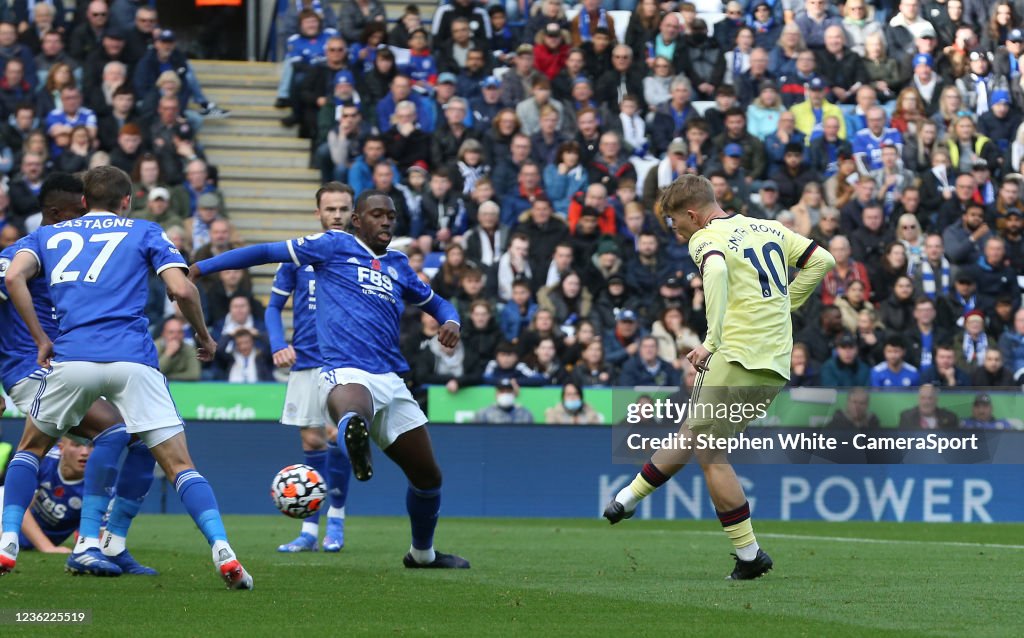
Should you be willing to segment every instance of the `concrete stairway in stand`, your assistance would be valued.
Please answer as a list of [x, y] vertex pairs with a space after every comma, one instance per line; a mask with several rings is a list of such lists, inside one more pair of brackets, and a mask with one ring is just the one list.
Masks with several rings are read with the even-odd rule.
[[[299, 139], [295, 127], [283, 128], [279, 121], [288, 112], [273, 108], [280, 67], [272, 63], [197, 61], [192, 62], [206, 96], [232, 113], [228, 119], [205, 121], [199, 137], [209, 161], [218, 167], [220, 187], [224, 193], [230, 220], [246, 243], [278, 241], [319, 231], [319, 226], [312, 214], [315, 205], [313, 197], [319, 185], [319, 172], [308, 168], [310, 140]], [[258, 296], [265, 298], [269, 294], [274, 266], [253, 268], [254, 287]]]

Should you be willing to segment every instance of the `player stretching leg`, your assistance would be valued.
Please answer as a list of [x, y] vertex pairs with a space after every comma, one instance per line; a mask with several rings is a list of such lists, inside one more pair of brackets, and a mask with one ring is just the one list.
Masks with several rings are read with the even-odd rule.
[[406, 501], [412, 529], [412, 547], [403, 560], [406, 567], [469, 568], [469, 563], [461, 557], [434, 551], [433, 540], [441, 499], [441, 475], [425, 425], [427, 420], [398, 374], [409, 369], [399, 350], [399, 322], [405, 302], [416, 304], [443, 324], [437, 340], [448, 349], [458, 344], [460, 328], [457, 311], [416, 277], [404, 253], [389, 249], [396, 212], [394, 203], [388, 195], [372, 190], [359, 195], [351, 222], [353, 234], [335, 231], [282, 242], [236, 249], [193, 265], [190, 274], [193, 279], [207, 273], [268, 263], [292, 261], [296, 266], [314, 265], [318, 290], [317, 335], [324, 366], [319, 382], [333, 420], [344, 435], [356, 479], [365, 481], [372, 477], [370, 438], [403, 470], [409, 482]]
[[[99, 549], [99, 532], [103, 516], [107, 511], [120, 456], [129, 440], [120, 413], [105, 400], [99, 399], [89, 409], [76, 431], [81, 436], [92, 436], [94, 444], [85, 472], [80, 515], [79, 540], [66, 568], [72, 573], [115, 576], [125, 573], [149, 575], [157, 572], [139, 564], [121, 544], [121, 551], [104, 553]], [[37, 349], [27, 328], [10, 304], [3, 303], [7, 298], [4, 280], [5, 269], [20, 247], [21, 241], [0, 253], [0, 322], [5, 328], [0, 334], [0, 377], [19, 409], [26, 413], [30, 411], [46, 371], [36, 362]], [[67, 173], [54, 173], [45, 180], [39, 192], [44, 227], [79, 217], [85, 212], [82, 201], [83, 189], [81, 180]], [[39, 482], [37, 469], [43, 452], [36, 454], [22, 445], [16, 459], [12, 491], [6, 498], [11, 507], [7, 512], [3, 531], [17, 531], [19, 512], [26, 512]], [[48, 336], [55, 339], [58, 329], [47, 282], [41, 279], [31, 281], [31, 290], [37, 313]], [[12, 569], [18, 548], [0, 544], [0, 574]], [[147, 486], [152, 483], [152, 458], [150, 467], [141, 474], [132, 475], [132, 465], [123, 475], [125, 479], [133, 478]]]
[[[812, 241], [786, 229], [779, 223], [726, 214], [716, 202], [711, 183], [704, 177], [688, 175], [679, 178], [662, 193], [659, 203], [668, 227], [690, 245], [690, 252], [702, 273], [708, 324], [706, 341], [687, 356], [699, 373], [680, 434], [690, 440], [699, 433], [728, 438], [741, 432], [747, 423], [705, 417], [713, 406], [769, 404], [789, 378], [792, 341], [790, 312], [802, 305], [835, 263], [831, 255]], [[721, 525], [736, 549], [736, 565], [728, 579], [754, 579], [772, 569], [772, 559], [756, 544], [747, 501], [741, 485], [724, 451], [696, 450]], [[623, 488], [606, 508], [604, 515], [613, 524], [633, 515], [638, 503], [683, 468], [693, 455], [692, 451], [658, 450], [628, 487]], [[792, 282], [787, 282], [790, 267], [802, 269]]]
[[[230, 589], [252, 589], [252, 578], [241, 566], [228, 542], [214, 494], [206, 480], [196, 471], [189, 455], [181, 420], [162, 374], [144, 313], [150, 270], [156, 271], [194, 329], [200, 358], [210, 361], [217, 347], [206, 329], [196, 287], [185, 277], [186, 263], [156, 223], [119, 217], [130, 206], [132, 186], [127, 174], [113, 167], [100, 167], [89, 171], [83, 179], [85, 200], [89, 211], [83, 218], [45, 227], [28, 236], [13, 260], [7, 275], [7, 287], [11, 300], [38, 346], [38, 362], [43, 365], [54, 359], [51, 370], [43, 378], [25, 435], [30, 449], [45, 452], [61, 434], [78, 423], [91, 404], [102, 395], [120, 410], [129, 433], [137, 433], [167, 475], [172, 476], [183, 504], [212, 547], [213, 562]], [[49, 283], [60, 326], [58, 338], [52, 344], [40, 325], [27, 282], [38, 273]], [[6, 510], [1, 548], [18, 541], [8, 536]]]
[[[318, 380], [322, 361], [316, 335], [316, 279], [312, 266], [299, 267], [289, 261], [280, 265], [274, 279], [271, 298], [265, 316], [274, 362], [278, 367], [291, 367], [281, 424], [299, 427], [306, 464], [327, 478], [329, 508], [327, 514], [327, 528], [323, 541], [324, 552], [338, 552], [344, 545], [344, 511], [351, 474], [351, 466], [345, 448], [337, 444], [337, 428], [330, 421], [319, 393]], [[317, 191], [315, 213], [324, 231], [345, 230], [351, 217], [354, 191], [348, 185], [330, 181]], [[317, 551], [320, 510], [303, 521], [300, 535], [294, 540], [278, 547], [279, 552]], [[281, 311], [288, 299], [293, 294], [293, 342], [290, 346], [285, 342]]]

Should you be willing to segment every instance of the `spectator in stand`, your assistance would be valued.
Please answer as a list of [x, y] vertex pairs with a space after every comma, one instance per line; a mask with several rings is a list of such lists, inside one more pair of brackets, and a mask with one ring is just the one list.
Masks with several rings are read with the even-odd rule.
[[165, 231], [174, 226], [183, 226], [185, 219], [170, 208], [171, 195], [167, 188], [158, 186], [151, 189], [148, 194], [144, 197], [145, 207], [133, 210], [130, 216], [158, 223]]
[[821, 91], [823, 96], [828, 90], [828, 85], [816, 72], [816, 59], [814, 53], [809, 50], [802, 50], [797, 54], [793, 70], [789, 73], [782, 75], [779, 79], [784, 106], [790, 107], [810, 99], [810, 87], [813, 82], [816, 91]]
[[794, 117], [796, 127], [805, 137], [808, 142], [815, 140], [823, 134], [823, 122], [829, 118], [836, 118], [839, 124], [838, 131], [834, 134], [840, 139], [847, 139], [847, 131], [843, 114], [839, 107], [825, 100], [825, 95], [828, 89], [827, 83], [819, 77], [815, 77], [806, 84], [807, 90], [807, 99], [791, 106], [790, 111]]
[[[610, 365], [621, 366], [631, 357], [635, 356], [639, 352], [640, 339], [647, 334], [638, 324], [636, 314], [633, 310], [625, 309], [619, 311], [615, 317], [615, 325], [606, 331], [603, 337], [603, 342], [605, 353], [605, 359]], [[655, 355], [657, 351], [657, 342], [653, 341]]]
[[984, 210], [982, 206], [971, 202], [966, 207], [961, 219], [948, 226], [944, 231], [942, 236], [946, 255], [954, 266], [961, 267], [970, 266], [976, 263], [981, 255], [983, 244], [992, 234], [984, 219]]
[[36, 153], [27, 152], [22, 155], [20, 166], [20, 176], [11, 182], [9, 194], [10, 208], [5, 217], [8, 223], [14, 226], [23, 234], [36, 229], [39, 225], [41, 218], [39, 203], [37, 197], [43, 182], [44, 160], [42, 156]]
[[905, 340], [900, 335], [892, 335], [886, 339], [884, 347], [884, 361], [873, 368], [870, 377], [870, 385], [874, 387], [910, 387], [920, 385], [921, 379], [917, 369], [905, 362]]
[[[143, 4], [134, 10], [134, 18], [130, 18], [130, 12], [134, 9], [126, 6], [129, 2], [117, 1], [112, 7], [110, 19], [111, 27], [125, 33], [126, 51], [127, 59], [132, 63], [137, 63], [154, 41], [154, 33], [159, 33], [157, 11], [154, 7]], [[117, 8], [120, 4], [125, 10], [125, 15], [120, 17]]]
[[956, 366], [956, 357], [952, 344], [938, 344], [935, 349], [934, 365], [925, 372], [921, 379], [923, 383], [934, 385], [940, 387], [966, 387], [970, 385], [970, 377], [965, 371]]
[[791, 207], [798, 202], [806, 185], [811, 182], [818, 180], [818, 175], [806, 164], [803, 144], [796, 142], [791, 142], [785, 146], [783, 166], [775, 171], [770, 178], [778, 186], [780, 202], [784, 207]]
[[197, 251], [210, 242], [210, 226], [214, 220], [219, 218], [219, 207], [220, 201], [214, 193], [204, 193], [197, 198], [197, 205], [194, 214], [186, 219], [184, 225], [186, 232], [191, 239], [189, 243], [193, 252]]
[[856, 338], [849, 334], [844, 334], [836, 340], [834, 352], [821, 367], [820, 377], [821, 385], [825, 387], [841, 387], [864, 386], [870, 384], [871, 367], [858, 357], [858, 346]]
[[794, 341], [805, 344], [808, 350], [809, 359], [817, 365], [820, 365], [830, 357], [833, 351], [835, 342], [844, 332], [840, 310], [833, 305], [823, 305], [818, 317], [818, 325], [809, 324], [794, 337]]
[[525, 408], [516, 403], [520, 386], [513, 380], [506, 378], [495, 384], [496, 388], [496, 397], [494, 405], [479, 410], [475, 416], [474, 421], [485, 424], [508, 424], [513, 423], [528, 424], [534, 421], [532, 414]]
[[64, 63], [70, 65], [77, 82], [82, 80], [82, 71], [78, 62], [71, 57], [65, 49], [64, 41], [61, 33], [54, 31], [49, 31], [43, 34], [38, 54], [34, 58], [36, 73], [35, 83], [37, 87], [43, 85], [51, 67], [58, 63]]
[[808, 350], [805, 344], [797, 342], [793, 346], [791, 353], [791, 366], [789, 383], [789, 387], [811, 387], [820, 385], [820, 380], [817, 366], [809, 360]]
[[899, 422], [899, 430], [949, 430], [956, 429], [958, 425], [958, 419], [953, 412], [937, 406], [938, 390], [934, 385], [924, 384], [918, 390], [918, 406], [901, 412]]
[[51, 140], [51, 144], [55, 144], [57, 137], [70, 134], [71, 130], [77, 126], [83, 126], [87, 128], [91, 136], [95, 136], [97, 132], [97, 122], [94, 112], [82, 105], [82, 95], [78, 88], [73, 85], [67, 85], [61, 90], [60, 95], [61, 106], [50, 111], [46, 118], [46, 131]]
[[551, 99], [551, 88], [550, 81], [544, 76], [537, 76], [532, 83], [530, 97], [523, 100], [516, 105], [516, 114], [519, 120], [521, 132], [529, 137], [540, 131], [540, 112], [544, 107], [549, 105], [556, 110], [559, 117], [559, 127], [562, 127], [565, 115], [563, 105], [556, 100]]
[[322, 15], [311, 9], [306, 9], [297, 15], [297, 31], [292, 32], [287, 38], [281, 77], [278, 86], [275, 108], [284, 108], [293, 105], [298, 92], [298, 86], [313, 65], [320, 63], [325, 59], [326, 50], [333, 39], [335, 48], [341, 42], [336, 29], [332, 27], [326, 27]]
[[136, 66], [134, 74], [134, 84], [137, 95], [144, 98], [162, 72], [169, 69], [175, 72], [182, 84], [179, 100], [182, 108], [186, 107], [191, 100], [201, 107], [199, 116], [213, 118], [225, 118], [231, 113], [205, 98], [197, 78], [185, 54], [176, 49], [176, 36], [173, 31], [164, 29], [155, 37], [153, 48], [149, 49]]
[[156, 341], [160, 372], [171, 381], [199, 381], [201, 369], [194, 344], [185, 341], [185, 334], [183, 324], [179, 319], [173, 317], [165, 321], [161, 329], [161, 336]]
[[1024, 213], [1017, 209], [1009, 209], [1003, 217], [1004, 225], [1001, 233], [1006, 245], [1007, 259], [1011, 268], [1019, 272], [1024, 271], [1024, 231]]
[[[109, 15], [107, 4], [98, 0], [88, 3], [85, 15], [85, 21], [80, 23], [71, 31], [68, 50], [70, 55], [77, 60], [84, 60], [91, 51], [99, 47], [102, 35], [107, 26]], [[0, 33], [0, 45], [3, 45], [3, 37]], [[13, 23], [10, 28], [15, 29]]]
[[1013, 374], [1003, 363], [1003, 355], [996, 347], [991, 347], [986, 350], [983, 364], [976, 369], [971, 378], [971, 385], [975, 387], [1010, 388], [1019, 388], [1019, 384], [1014, 381]]
[[135, 123], [129, 123], [124, 125], [118, 135], [116, 146], [110, 151], [110, 164], [119, 168], [129, 174], [143, 153], [141, 148], [142, 142], [141, 130]]
[[[360, 35], [367, 26], [375, 22], [386, 23], [387, 19], [385, 8], [379, 0], [355, 0], [343, 4], [337, 22], [341, 34], [348, 42], [353, 42], [359, 39]], [[329, 18], [326, 23], [333, 23]]]
[[836, 411], [826, 427], [835, 430], [878, 430], [881, 426], [877, 415], [869, 410], [870, 395], [867, 389], [863, 387], [853, 387], [848, 391], [845, 408]]
[[239, 327], [222, 339], [225, 345], [217, 350], [216, 361], [219, 368], [218, 374], [229, 383], [256, 383], [273, 381], [273, 364], [267, 347], [257, 339], [258, 334], [247, 327]]
[[803, 133], [796, 129], [794, 115], [788, 110], [779, 115], [778, 130], [770, 134], [765, 138], [764, 143], [767, 162], [767, 171], [770, 176], [784, 167], [785, 148], [791, 144], [796, 144], [802, 147], [806, 145], [806, 139]]
[[1006, 263], [1006, 243], [1000, 236], [992, 236], [984, 241], [981, 258], [971, 267], [972, 275], [977, 284], [978, 304], [978, 309], [986, 313], [992, 313], [997, 298], [1004, 297], [1011, 299], [1015, 308], [1020, 306], [1021, 292], [1017, 279], [1019, 273]]
[[1024, 309], [1019, 309], [1014, 315], [1012, 328], [1005, 331], [999, 338], [998, 346], [1003, 356], [1004, 364], [1011, 372], [1016, 383], [1024, 383]]
[[[26, 45], [17, 43], [17, 28], [9, 23], [0, 23], [0, 73], [6, 65], [8, 60], [15, 59], [22, 60], [24, 78], [34, 90], [37, 84], [36, 63], [31, 50]], [[83, 56], [77, 59], [84, 59]]]
[[133, 210], [145, 208], [147, 201], [147, 196], [155, 187], [164, 187], [170, 194], [170, 206], [173, 216], [183, 219], [190, 215], [189, 199], [183, 188], [178, 187], [168, 188], [160, 173], [160, 165], [156, 156], [148, 153], [141, 155], [131, 173], [133, 183]]
[[721, 85], [725, 72], [725, 57], [717, 41], [708, 35], [708, 27], [704, 20], [697, 18], [688, 25], [690, 30], [685, 39], [687, 54], [687, 63], [682, 69], [702, 99], [712, 99], [717, 86]]
[[994, 348], [994, 344], [990, 344], [989, 338], [985, 331], [986, 325], [985, 315], [980, 310], [972, 310], [964, 316], [964, 331], [956, 335], [952, 343], [952, 348], [955, 355], [955, 366], [971, 376], [979, 368], [984, 361], [986, 353], [990, 347]]
[[201, 151], [195, 146], [194, 129], [180, 113], [180, 103], [176, 97], [166, 96], [160, 99], [156, 119], [150, 126], [147, 137], [160, 164], [160, 172], [168, 184], [175, 185], [180, 184], [184, 179], [185, 163], [201, 156]]
[[681, 380], [679, 371], [670, 363], [658, 357], [658, 340], [652, 336], [647, 336], [640, 339], [636, 354], [628, 359], [623, 365], [619, 375], [617, 385], [624, 386], [678, 386]]
[[585, 425], [598, 425], [604, 423], [604, 416], [584, 402], [583, 388], [570, 380], [562, 387], [561, 399], [559, 404], [545, 410], [545, 423], [552, 424]]
[[[3, 71], [3, 76], [0, 80], [0, 113], [10, 114], [14, 112], [18, 104], [33, 100], [33, 91], [25, 77], [25, 69], [24, 64], [19, 58], [14, 58], [6, 62]], [[65, 84], [74, 82], [69, 67], [63, 67], [65, 74]], [[47, 113], [53, 109], [52, 105], [41, 105], [41, 107], [50, 106], [43, 113]]]

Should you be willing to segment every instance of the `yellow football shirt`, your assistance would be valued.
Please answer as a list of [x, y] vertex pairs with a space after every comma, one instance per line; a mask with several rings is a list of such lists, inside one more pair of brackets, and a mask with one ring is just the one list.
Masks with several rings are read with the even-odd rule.
[[[775, 220], [760, 220], [736, 214], [714, 219], [690, 238], [690, 254], [704, 276], [706, 307], [708, 315], [708, 334], [704, 345], [712, 352], [749, 370], [772, 370], [789, 379], [792, 346], [791, 301], [789, 290], [789, 268], [802, 268], [817, 245], [813, 241], [787, 229]], [[714, 264], [714, 254], [724, 259], [726, 273], [721, 273], [721, 263]]]

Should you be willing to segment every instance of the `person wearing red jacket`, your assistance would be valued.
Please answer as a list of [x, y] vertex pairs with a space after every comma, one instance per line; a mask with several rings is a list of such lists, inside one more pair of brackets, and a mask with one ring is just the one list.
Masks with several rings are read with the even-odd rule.
[[569, 51], [568, 38], [557, 22], [549, 22], [544, 29], [538, 33], [534, 47], [534, 65], [537, 70], [546, 76], [549, 80], [553, 80], [565, 66]]
[[601, 234], [613, 235], [617, 233], [616, 215], [614, 209], [608, 202], [608, 192], [605, 186], [599, 182], [588, 186], [585, 192], [579, 192], [572, 197], [568, 211], [568, 220], [570, 231], [574, 232], [576, 224], [585, 208], [590, 208], [598, 212], [598, 228]]

